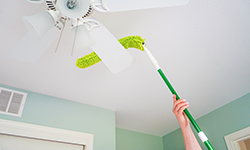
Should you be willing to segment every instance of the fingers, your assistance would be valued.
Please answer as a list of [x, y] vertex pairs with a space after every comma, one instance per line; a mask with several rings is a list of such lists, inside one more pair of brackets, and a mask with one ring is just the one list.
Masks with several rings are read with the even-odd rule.
[[185, 101], [183, 102], [178, 104], [177, 107], [177, 113], [183, 113], [184, 110], [189, 107], [189, 103]]
[[184, 110], [188, 108], [189, 107], [189, 103], [182, 99], [176, 100], [176, 95], [173, 95], [173, 110], [172, 110], [177, 119], [180, 124], [181, 127], [185, 127], [189, 125], [189, 120], [188, 118], [184, 112]]
[[174, 93], [173, 98], [174, 103], [176, 100], [176, 95]]
[[174, 103], [173, 110], [173, 112], [177, 114], [183, 113], [184, 110], [189, 107], [189, 103], [184, 100], [181, 99], [177, 101]]
[[176, 96], [174, 94], [173, 98], [174, 102], [173, 107], [173, 113], [177, 115], [180, 114], [182, 114], [185, 109], [189, 107], [189, 103], [182, 99], [178, 100], [176, 100]]

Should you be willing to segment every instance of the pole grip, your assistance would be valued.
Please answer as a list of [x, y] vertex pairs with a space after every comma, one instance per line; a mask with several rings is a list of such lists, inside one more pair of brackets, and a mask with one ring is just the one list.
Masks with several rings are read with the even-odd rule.
[[158, 63], [154, 57], [151, 53], [144, 44], [143, 46], [144, 50], [150, 60], [152, 64], [156, 69], [156, 70], [160, 69], [160, 67]]

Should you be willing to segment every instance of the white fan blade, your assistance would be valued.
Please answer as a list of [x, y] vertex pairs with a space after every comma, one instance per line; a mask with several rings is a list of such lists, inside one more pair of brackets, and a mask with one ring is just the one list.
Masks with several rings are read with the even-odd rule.
[[28, 32], [23, 38], [11, 52], [9, 55], [9, 58], [26, 62], [29, 62], [34, 63], [39, 60], [39, 59], [60, 34], [60, 31], [56, 28], [54, 27], [46, 33], [40, 41], [34, 38], [31, 33]]
[[40, 4], [44, 2], [44, 0], [26, 0], [29, 2], [33, 3]]
[[97, 44], [91, 47], [101, 59], [105, 65], [109, 68], [112, 73], [117, 73], [123, 70], [134, 63], [135, 61], [134, 59], [127, 51], [119, 42], [109, 31], [104, 25], [100, 23], [100, 26], [95, 28], [94, 29], [90, 31], [90, 34]]
[[169, 7], [176, 6], [185, 5], [190, 1], [188, 0], [105, 0], [104, 3], [106, 6], [110, 11], [111, 12], [128, 11], [134, 10], [149, 9], [156, 8]]

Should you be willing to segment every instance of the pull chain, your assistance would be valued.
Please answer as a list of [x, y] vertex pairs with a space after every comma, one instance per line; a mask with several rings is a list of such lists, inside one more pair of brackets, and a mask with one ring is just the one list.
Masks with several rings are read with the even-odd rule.
[[75, 34], [74, 38], [72, 51], [71, 56], [73, 56], [73, 53], [76, 39], [77, 30], [78, 28], [79, 18], [77, 18], [77, 24], [75, 32]]
[[63, 33], [65, 24], [67, 19], [66, 18], [62, 18], [64, 19], [62, 30], [60, 34], [60, 35], [57, 45], [55, 52], [56, 53], [58, 49], [59, 44]]

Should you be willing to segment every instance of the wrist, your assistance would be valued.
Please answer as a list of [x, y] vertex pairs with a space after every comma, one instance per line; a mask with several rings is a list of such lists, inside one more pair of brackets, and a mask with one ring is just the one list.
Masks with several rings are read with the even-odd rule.
[[190, 123], [183, 123], [185, 124], [180, 124], [181, 129], [183, 130], [191, 128], [190, 125]]

